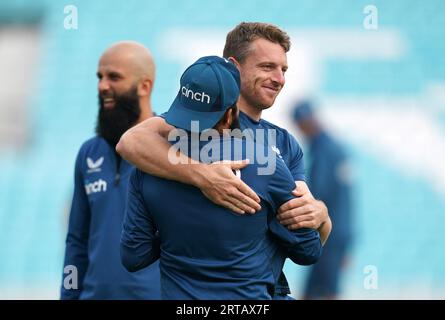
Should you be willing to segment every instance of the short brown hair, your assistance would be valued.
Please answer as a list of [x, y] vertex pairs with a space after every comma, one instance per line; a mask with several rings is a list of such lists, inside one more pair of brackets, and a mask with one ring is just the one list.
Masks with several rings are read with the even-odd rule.
[[226, 58], [233, 57], [239, 62], [243, 62], [250, 50], [250, 44], [255, 40], [261, 38], [279, 44], [287, 52], [289, 51], [291, 43], [288, 34], [274, 25], [266, 23], [254, 22], [242, 22], [227, 34], [225, 47], [222, 55]]

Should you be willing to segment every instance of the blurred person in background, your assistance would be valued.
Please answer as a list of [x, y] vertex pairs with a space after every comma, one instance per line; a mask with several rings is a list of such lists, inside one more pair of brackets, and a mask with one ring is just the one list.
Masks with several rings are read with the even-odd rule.
[[352, 238], [351, 207], [351, 179], [350, 166], [347, 155], [342, 145], [334, 139], [330, 135], [317, 119], [310, 101], [298, 102], [293, 111], [293, 120], [308, 142], [310, 162], [308, 166], [307, 182], [314, 197], [323, 201], [328, 207], [333, 227], [329, 239], [324, 248], [322, 256], [317, 263], [311, 266], [304, 290], [304, 299], [338, 299], [340, 291], [341, 276], [345, 269]]
[[[317, 230], [323, 243], [327, 240], [331, 228], [331, 224], [326, 206], [312, 196], [305, 182], [303, 153], [296, 139], [287, 131], [261, 118], [262, 111], [272, 106], [285, 83], [285, 74], [288, 68], [287, 55], [291, 45], [289, 35], [275, 25], [257, 22], [242, 22], [227, 34], [223, 56], [234, 63], [240, 71], [241, 81], [240, 97], [237, 104], [239, 108], [239, 119], [241, 130], [250, 129], [254, 132], [273, 132], [277, 141], [268, 141], [267, 134], [262, 137], [253, 136], [253, 139], [261, 139], [281, 157], [291, 172], [296, 184], [294, 192], [295, 198], [282, 205], [276, 213], [281, 224], [292, 230], [307, 228]], [[248, 162], [233, 162], [226, 164], [219, 163], [187, 165], [191, 160], [183, 154], [179, 165], [170, 163], [168, 159], [168, 152], [170, 145], [167, 140], [168, 133], [175, 128], [160, 117], [153, 117], [126, 132], [117, 146], [117, 150], [122, 156], [141, 170], [152, 175], [196, 186], [213, 202], [240, 214], [251, 213], [260, 210], [259, 198], [242, 180], [235, 176], [232, 170], [242, 169]], [[274, 299], [287, 299], [290, 291], [285, 275], [281, 273], [276, 285]], [[274, 258], [277, 262], [278, 268], [282, 269], [286, 258], [285, 253], [281, 252]]]
[[[75, 186], [69, 220], [64, 266], [64, 272], [61, 289], [61, 299], [160, 299], [160, 279], [158, 262], [135, 273], [129, 273], [120, 262], [120, 241], [125, 210], [129, 178], [133, 167], [115, 152], [115, 147], [123, 133], [132, 126], [152, 116], [151, 97], [155, 76], [155, 65], [151, 54], [147, 48], [137, 42], [125, 41], [113, 45], [104, 52], [100, 59], [97, 74], [98, 80], [99, 108], [96, 131], [96, 136], [86, 141], [79, 150], [75, 166]], [[70, 268], [75, 268], [73, 274], [66, 274]]]

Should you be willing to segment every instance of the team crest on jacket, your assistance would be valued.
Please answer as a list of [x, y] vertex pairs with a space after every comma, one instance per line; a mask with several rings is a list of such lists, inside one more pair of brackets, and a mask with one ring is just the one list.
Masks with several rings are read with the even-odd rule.
[[103, 164], [104, 158], [103, 156], [94, 161], [89, 157], [88, 156], [86, 160], [88, 168], [87, 173], [100, 172], [101, 170], [100, 166]]
[[272, 144], [271, 148], [278, 156], [279, 158], [283, 159], [280, 151], [277, 146], [273, 145]]

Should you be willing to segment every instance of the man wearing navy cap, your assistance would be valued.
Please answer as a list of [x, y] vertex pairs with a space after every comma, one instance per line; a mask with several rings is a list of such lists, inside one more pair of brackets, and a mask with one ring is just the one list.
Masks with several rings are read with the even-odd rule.
[[[165, 115], [165, 120], [170, 124], [176, 127], [191, 131], [191, 123], [190, 119], [199, 119], [200, 131], [211, 128], [219, 121], [226, 112], [226, 108], [235, 105], [239, 96], [239, 87], [240, 79], [239, 72], [233, 64], [227, 60], [216, 56], [210, 56], [201, 58], [183, 72], [180, 82], [180, 89], [170, 109]], [[228, 79], [231, 81], [222, 81]]]
[[[320, 234], [323, 244], [327, 240], [332, 226], [326, 206], [312, 196], [305, 182], [305, 172], [303, 160], [303, 153], [296, 139], [287, 131], [261, 118], [262, 110], [271, 107], [285, 83], [285, 73], [288, 67], [286, 53], [290, 48], [290, 40], [288, 35], [277, 27], [266, 23], [248, 23], [242, 22], [228, 33], [223, 55], [235, 64], [240, 72], [241, 84], [239, 102], [238, 100], [240, 126], [242, 130], [249, 129], [254, 132], [258, 130], [265, 134], [253, 135], [253, 140], [261, 140], [276, 152], [289, 169], [297, 186], [294, 192], [295, 198], [282, 205], [278, 210], [278, 218], [281, 223], [292, 230], [305, 227], [317, 230]], [[180, 161], [171, 162], [169, 158], [169, 145], [167, 138], [173, 127], [161, 117], [154, 117], [129, 130], [123, 135], [116, 148], [123, 157], [145, 172], [161, 177], [196, 186], [213, 202], [240, 214], [253, 213], [260, 209], [259, 198], [252, 189], [235, 176], [232, 171], [243, 168], [249, 162], [243, 161], [219, 164], [220, 163], [188, 165], [190, 159], [184, 154], [179, 154]], [[276, 299], [285, 298], [291, 292], [283, 273], [277, 281]], [[279, 254], [273, 258], [284, 264], [285, 254]], [[269, 140], [269, 134], [274, 138]]]
[[[260, 197], [261, 209], [254, 215], [240, 215], [213, 203], [204, 196], [198, 188], [170, 180], [163, 179], [135, 170], [131, 176], [126, 216], [124, 220], [121, 247], [122, 264], [130, 271], [136, 271], [149, 265], [160, 257], [161, 283], [161, 294], [163, 299], [271, 299], [274, 295], [276, 280], [281, 271], [282, 265], [277, 265], [272, 257], [280, 250], [296, 263], [307, 265], [316, 262], [322, 249], [319, 233], [306, 227], [291, 232], [276, 220], [276, 210], [284, 203], [294, 198], [292, 194], [295, 184], [293, 177], [282, 159], [269, 149], [276, 158], [276, 167], [273, 174], [265, 175], [258, 174], [261, 164], [252, 159], [252, 164], [240, 171], [241, 179], [251, 187]], [[200, 154], [193, 160], [202, 161], [203, 149], [213, 150], [213, 158], [220, 160], [239, 160], [245, 157], [249, 146], [244, 139], [232, 137], [227, 130], [235, 125], [238, 114], [237, 105], [240, 83], [238, 70], [230, 61], [214, 56], [201, 58], [188, 68], [181, 77], [179, 93], [164, 118], [167, 122], [186, 134], [192, 147], [197, 136], [206, 135], [212, 130], [217, 133], [210, 142], [200, 137], [197, 146], [199, 153], [190, 150], [190, 154]], [[265, 148], [254, 143], [254, 150]]]
[[312, 266], [308, 275], [304, 291], [304, 299], [337, 299], [340, 292], [341, 275], [346, 265], [347, 254], [350, 248], [352, 237], [351, 214], [351, 190], [350, 167], [347, 155], [342, 145], [331, 137], [318, 121], [310, 101], [302, 101], [297, 104], [293, 111], [293, 119], [296, 124], [307, 140], [311, 162], [308, 168], [308, 184], [315, 197], [324, 201], [329, 208], [331, 218], [335, 226], [324, 249], [323, 254], [318, 262]]

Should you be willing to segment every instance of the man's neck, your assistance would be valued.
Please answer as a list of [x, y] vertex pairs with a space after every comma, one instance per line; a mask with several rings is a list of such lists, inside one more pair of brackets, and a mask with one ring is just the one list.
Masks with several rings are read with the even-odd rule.
[[238, 104], [239, 109], [246, 114], [252, 119], [256, 121], [260, 121], [262, 112], [260, 109], [250, 105], [245, 100], [240, 97]]
[[137, 124], [144, 121], [145, 120], [154, 116], [154, 114], [152, 110], [150, 102], [146, 104], [141, 104], [141, 111]]

